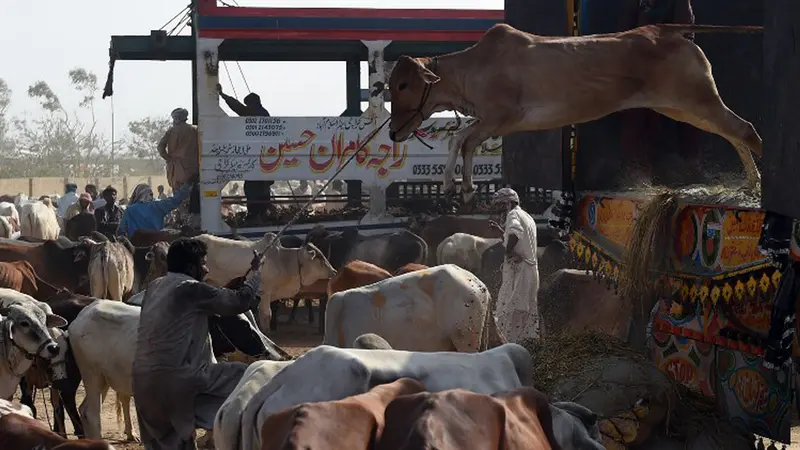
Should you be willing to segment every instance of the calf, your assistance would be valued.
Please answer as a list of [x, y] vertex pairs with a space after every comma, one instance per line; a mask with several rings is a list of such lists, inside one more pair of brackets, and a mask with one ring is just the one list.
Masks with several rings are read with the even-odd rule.
[[394, 399], [385, 409], [386, 428], [382, 437], [376, 446], [376, 450], [406, 450], [426, 448], [441, 450], [482, 449], [514, 450], [531, 449], [541, 450], [582, 449], [587, 448], [579, 445], [563, 447], [556, 442], [553, 430], [553, 420], [547, 398], [534, 388], [521, 388], [513, 391], [491, 395], [474, 393], [461, 389], [456, 389], [439, 392], [422, 392]]
[[42, 202], [35, 202], [23, 205], [20, 212], [20, 220], [21, 236], [30, 237], [45, 240], [53, 240], [58, 239], [61, 230], [55, 209]]
[[310, 403], [304, 403], [270, 415], [265, 421], [261, 431], [261, 450], [301, 450], [310, 448], [336, 450], [367, 450], [380, 440], [385, 426], [384, 411], [389, 403], [399, 398], [424, 391], [424, 386], [419, 381], [409, 378], [401, 378], [391, 383], [378, 385], [366, 393], [335, 401]]
[[744, 166], [750, 188], [757, 190], [761, 177], [752, 155], [762, 155], [762, 140], [752, 125], [732, 112], [720, 98], [711, 70], [711, 65], [700, 47], [680, 33], [719, 31], [754, 31], [761, 27], [716, 27], [685, 25], [650, 25], [623, 32], [577, 36], [540, 36], [524, 32], [505, 24], [495, 24], [477, 42], [465, 50], [432, 58], [415, 58], [400, 56], [390, 75], [391, 110], [390, 139], [396, 143], [407, 140], [423, 122], [436, 112], [453, 109], [476, 119], [450, 139], [448, 160], [443, 174], [445, 191], [449, 196], [455, 192], [455, 170], [458, 154], [463, 156], [462, 193], [466, 202], [471, 201], [475, 192], [472, 169], [475, 149], [491, 136], [505, 136], [517, 132], [553, 129], [595, 120], [618, 111], [636, 108], [649, 108], [669, 117], [723, 137], [733, 145]]
[[114, 447], [104, 440], [89, 440], [85, 439], [69, 440], [51, 431], [41, 421], [19, 414], [11, 413], [0, 418], [0, 448], [11, 450], [40, 450], [114, 450]]
[[484, 253], [487, 249], [502, 242], [503, 238], [485, 238], [465, 233], [455, 233], [444, 240], [440, 243], [437, 249], [437, 264], [455, 264], [473, 273], [478, 274], [481, 268], [481, 260]]
[[[442, 241], [456, 233], [465, 233], [476, 236], [486, 238], [503, 238], [502, 232], [496, 228], [491, 226], [491, 221], [487, 219], [470, 218], [446, 215], [430, 219], [423, 217], [412, 218], [409, 223], [409, 229], [419, 235], [427, 244], [430, 249], [437, 249]], [[429, 254], [426, 264], [430, 266], [436, 265], [437, 252], [434, 251]]]
[[393, 348], [416, 351], [448, 351], [475, 352], [479, 350], [488, 321], [493, 319], [488, 313], [490, 298], [488, 289], [476, 276], [455, 265], [448, 264], [402, 275], [361, 287], [339, 292], [331, 296], [326, 314], [326, 326], [323, 344], [344, 347], [362, 334], [373, 332], [385, 338]]

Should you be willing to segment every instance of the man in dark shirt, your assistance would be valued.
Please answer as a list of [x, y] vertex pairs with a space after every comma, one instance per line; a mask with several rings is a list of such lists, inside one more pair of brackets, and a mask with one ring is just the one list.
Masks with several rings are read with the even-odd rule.
[[[258, 220], [267, 209], [270, 193], [271, 182], [246, 180], [244, 183], [244, 191], [248, 208], [247, 217], [248, 221]], [[260, 98], [257, 94], [253, 93], [248, 94], [243, 100], [244, 105], [236, 99], [224, 93], [220, 84], [217, 84], [217, 90], [230, 109], [240, 116], [256, 116], [269, 117], [270, 113], [262, 106]]]
[[97, 224], [97, 231], [104, 235], [110, 237], [115, 235], [123, 214], [121, 208], [116, 204], [117, 190], [111, 186], [107, 186], [101, 194], [106, 203], [104, 206], [95, 210], [95, 217]]

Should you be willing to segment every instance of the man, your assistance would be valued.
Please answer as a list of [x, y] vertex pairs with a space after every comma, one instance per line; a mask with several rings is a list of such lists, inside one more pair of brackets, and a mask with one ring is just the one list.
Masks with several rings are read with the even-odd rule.
[[163, 200], [154, 200], [152, 188], [146, 184], [140, 184], [135, 187], [127, 207], [121, 219], [118, 232], [130, 238], [137, 229], [161, 230], [164, 225], [164, 218], [181, 204], [184, 199], [191, 193], [193, 185], [198, 177], [196, 173], [176, 191], [174, 196]]
[[[167, 181], [174, 193], [191, 178], [199, 173], [199, 141], [197, 127], [187, 123], [188, 117], [188, 111], [183, 108], [177, 108], [171, 112], [173, 124], [166, 132], [158, 144], [159, 155], [167, 161]], [[192, 193], [189, 204], [189, 214], [199, 215], [199, 190]]]
[[102, 193], [102, 197], [105, 202], [104, 206], [95, 210], [95, 217], [98, 231], [102, 234], [108, 237], [115, 236], [123, 215], [122, 209], [116, 204], [117, 196], [117, 190], [111, 186], [107, 186]]
[[159, 200], [163, 200], [167, 198], [167, 196], [165, 193], [165, 189], [163, 185], [158, 185], [157, 189], [158, 193], [157, 199]]
[[65, 216], [69, 207], [78, 201], [78, 197], [77, 190], [78, 186], [73, 183], [69, 183], [65, 185], [65, 194], [59, 199], [58, 204], [57, 212], [59, 217], [63, 219]]
[[67, 210], [64, 216], [65, 223], [80, 213], [84, 213], [93, 214], [94, 211], [92, 199], [89, 193], [85, 192], [79, 195], [78, 201], [72, 204]]
[[98, 193], [98, 188], [93, 184], [86, 184], [84, 191], [90, 195], [92, 199], [93, 204], [93, 208], [95, 211], [105, 205], [105, 201]]
[[167, 256], [168, 274], [155, 280], [146, 289], [142, 304], [135, 355], [132, 370], [133, 386], [141, 440], [146, 450], [195, 450], [194, 433], [196, 428], [211, 430], [216, 413], [242, 377], [247, 366], [241, 362], [214, 363], [208, 327], [208, 317], [212, 315], [234, 315], [244, 312], [257, 305], [260, 275], [260, 257], [256, 254], [251, 263], [252, 268], [241, 287], [235, 290], [215, 287], [202, 281], [207, 273], [207, 248], [204, 242], [195, 239], [181, 238], [171, 244]]
[[502, 188], [495, 193], [491, 203], [501, 206], [505, 214], [505, 226], [501, 227], [492, 221], [493, 226], [504, 232], [505, 259], [502, 272], [502, 283], [498, 294], [495, 315], [497, 326], [509, 342], [521, 344], [525, 340], [537, 340], [539, 336], [539, 317], [537, 297], [539, 286], [539, 278], [536, 252], [537, 244], [537, 229], [533, 218], [521, 208], [518, 195], [512, 188]]
[[[268, 204], [270, 197], [270, 191], [271, 181], [244, 181], [244, 192], [248, 209], [246, 221], [251, 222], [258, 221], [268, 208]], [[217, 84], [217, 90], [219, 94], [224, 100], [230, 109], [240, 116], [258, 116], [269, 117], [270, 113], [262, 106], [260, 98], [257, 94], [253, 93], [248, 94], [244, 99], [244, 105], [232, 97], [224, 93], [220, 84]]]

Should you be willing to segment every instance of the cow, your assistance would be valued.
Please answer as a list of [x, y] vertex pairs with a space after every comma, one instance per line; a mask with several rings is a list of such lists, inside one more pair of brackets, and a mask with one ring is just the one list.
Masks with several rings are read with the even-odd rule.
[[20, 212], [20, 226], [21, 236], [45, 240], [53, 240], [58, 239], [61, 230], [55, 210], [42, 202], [36, 202], [23, 205]]
[[90, 255], [89, 268], [91, 295], [96, 298], [107, 299], [121, 301], [128, 298], [133, 293], [134, 283], [134, 259], [132, 250], [122, 243], [109, 241], [99, 242], [91, 241], [92, 247]]
[[[430, 249], [437, 249], [442, 241], [456, 233], [465, 233], [476, 236], [486, 238], [502, 238], [504, 233], [495, 227], [491, 226], [491, 221], [487, 219], [470, 218], [446, 215], [430, 219], [425, 217], [415, 217], [410, 219], [408, 226], [410, 230], [418, 234], [427, 244]], [[426, 264], [430, 266], [436, 265], [437, 252], [432, 251], [429, 256]]]
[[338, 270], [347, 263], [356, 259], [376, 265], [392, 272], [409, 263], [425, 263], [428, 257], [428, 246], [422, 238], [407, 230], [403, 230], [391, 233], [367, 236], [359, 234], [357, 229], [352, 228], [339, 232], [330, 231], [318, 224], [313, 227], [306, 236], [306, 243], [312, 243], [323, 251], [333, 267]]
[[484, 253], [487, 249], [495, 245], [503, 242], [503, 238], [485, 238], [465, 233], [455, 233], [444, 240], [440, 243], [437, 249], [437, 264], [455, 264], [473, 273], [478, 274], [481, 268], [481, 260]]
[[266, 332], [271, 321], [271, 312], [270, 303], [275, 300], [294, 297], [305, 286], [309, 286], [318, 280], [332, 278], [336, 273], [320, 250], [312, 244], [307, 243], [299, 248], [285, 248], [279, 242], [269, 247], [277, 235], [267, 232], [260, 241], [241, 241], [205, 234], [194, 238], [205, 242], [208, 247], [208, 265], [209, 272], [206, 278], [208, 283], [218, 286], [224, 286], [233, 279], [248, 272], [253, 250], [264, 252], [261, 270], [261, 302], [258, 309], [261, 329]]
[[351, 289], [369, 285], [392, 277], [392, 275], [386, 270], [373, 264], [359, 260], [355, 260], [349, 262], [340, 269], [334, 277], [329, 280], [327, 287], [327, 294], [329, 297], [337, 293]]
[[471, 202], [475, 192], [472, 170], [475, 149], [490, 136], [505, 136], [516, 132], [552, 129], [595, 120], [618, 111], [635, 108], [650, 108], [670, 118], [718, 135], [729, 141], [736, 150], [745, 168], [749, 188], [758, 193], [760, 175], [752, 155], [762, 156], [762, 141], [753, 125], [732, 112], [719, 96], [708, 60], [702, 50], [693, 42], [682, 37], [681, 33], [693, 32], [758, 30], [762, 27], [715, 27], [688, 25], [649, 25], [617, 33], [562, 37], [539, 36], [521, 31], [506, 24], [496, 24], [489, 29], [477, 43], [465, 50], [432, 58], [415, 58], [400, 56], [390, 75], [388, 90], [391, 94], [391, 117], [389, 136], [393, 142], [405, 142], [432, 113], [447, 110], [455, 110], [476, 119], [450, 139], [448, 158], [443, 176], [446, 196], [451, 198], [455, 191], [455, 170], [458, 154], [463, 156], [463, 176], [461, 192], [465, 202]]
[[14, 402], [4, 399], [0, 399], [0, 417], [4, 416], [8, 414], [20, 414], [29, 417], [33, 418], [33, 414], [30, 408], [23, 404]]
[[66, 326], [68, 322], [64, 318], [54, 314], [48, 305], [38, 301], [31, 297], [11, 289], [0, 288], [0, 361], [0, 398], [11, 399], [23, 375], [32, 365], [32, 361], [37, 356], [47, 360], [51, 359], [59, 353], [59, 347], [55, 342], [47, 329]]
[[15, 236], [15, 232], [9, 218], [4, 216], [0, 216], [0, 238], [11, 239]]
[[32, 265], [26, 261], [15, 261], [13, 262], [0, 262], [0, 287], [12, 289], [36, 298], [38, 293], [37, 277]]
[[420, 448], [428, 448], [441, 450], [480, 449], [533, 449], [540, 450], [585, 449], [582, 445], [561, 446], [555, 440], [553, 419], [547, 397], [533, 388], [526, 387], [507, 392], [486, 395], [459, 389], [436, 392], [421, 392], [396, 398], [385, 409], [386, 426], [382, 437], [376, 446], [376, 450], [408, 450]]
[[[334, 450], [344, 450], [369, 449], [381, 440], [385, 424], [384, 411], [392, 401], [402, 397], [422, 392], [425, 388], [419, 381], [409, 378], [401, 378], [393, 382], [376, 386], [365, 393], [334, 401], [305, 403], [288, 408], [268, 416], [261, 431], [261, 450], [298, 450], [316, 448]], [[462, 448], [472, 448], [466, 445]]]
[[[269, 382], [275, 374], [292, 363], [292, 361], [255, 361], [248, 367], [236, 387], [221, 406], [215, 417], [213, 432], [215, 446], [216, 450], [230, 450], [239, 449], [242, 412], [252, 398], [262, 386]], [[354, 348], [365, 349], [392, 349], [380, 336], [373, 334], [359, 336], [354, 343]]]
[[30, 263], [38, 277], [51, 285], [83, 294], [88, 294], [88, 261], [92, 243], [86, 240], [77, 243], [60, 240], [48, 240], [38, 244], [11, 242], [0, 242], [0, 261], [10, 262], [23, 260]]
[[470, 354], [450, 352], [410, 352], [398, 350], [378, 350], [346, 349], [324, 345], [314, 348], [280, 371], [253, 396], [242, 413], [241, 424], [242, 441], [238, 449], [253, 449], [261, 446], [259, 433], [268, 417], [285, 408], [307, 402], [340, 400], [352, 395], [365, 393], [373, 386], [394, 381], [403, 377], [414, 378], [423, 383], [427, 390], [434, 392], [457, 388], [488, 394], [515, 389], [532, 380], [533, 365], [531, 356], [525, 348], [516, 344], [509, 343], [480, 353]]
[[402, 275], [408, 273], [429, 268], [430, 267], [422, 264], [411, 263], [405, 265], [396, 271], [391, 275], [395, 276]]
[[70, 440], [57, 434], [50, 430], [41, 422], [25, 415], [13, 413], [0, 417], [0, 448], [11, 450], [19, 449], [44, 450], [115, 450], [112, 445], [102, 439], [92, 440], [83, 439], [75, 440]]
[[149, 247], [158, 242], [164, 242], [171, 243], [181, 237], [195, 237], [205, 233], [205, 231], [197, 230], [187, 226], [183, 226], [180, 230], [170, 229], [155, 230], [138, 228], [131, 237], [130, 242], [137, 247]]
[[10, 226], [12, 233], [20, 231], [20, 220], [19, 213], [16, 207], [13, 202], [0, 201], [0, 217], [4, 218]]
[[77, 241], [82, 237], [86, 237], [97, 231], [97, 223], [93, 213], [85, 212], [81, 212], [67, 220], [64, 226], [64, 235], [73, 241]]
[[478, 352], [489, 321], [494, 319], [489, 313], [490, 299], [488, 289], [475, 275], [455, 265], [449, 264], [394, 277], [369, 285], [340, 292], [331, 296], [326, 314], [326, 326], [323, 344], [344, 347], [361, 334], [372, 332], [380, 335], [390, 343], [393, 348], [412, 351], [443, 351]]

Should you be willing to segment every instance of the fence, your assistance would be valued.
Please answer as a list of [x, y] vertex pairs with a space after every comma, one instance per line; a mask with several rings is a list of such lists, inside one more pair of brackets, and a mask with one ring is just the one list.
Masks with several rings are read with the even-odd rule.
[[129, 197], [136, 185], [142, 183], [148, 183], [157, 196], [156, 186], [161, 185], [165, 186], [165, 192], [170, 196], [171, 190], [164, 175], [129, 175], [127, 176], [86, 178], [64, 177], [20, 178], [0, 179], [0, 195], [9, 195], [13, 196], [22, 193], [35, 198], [44, 195], [63, 195], [65, 183], [75, 183], [78, 187], [78, 191], [83, 192], [85, 184], [95, 184], [100, 192], [108, 185], [117, 188], [119, 199]]

